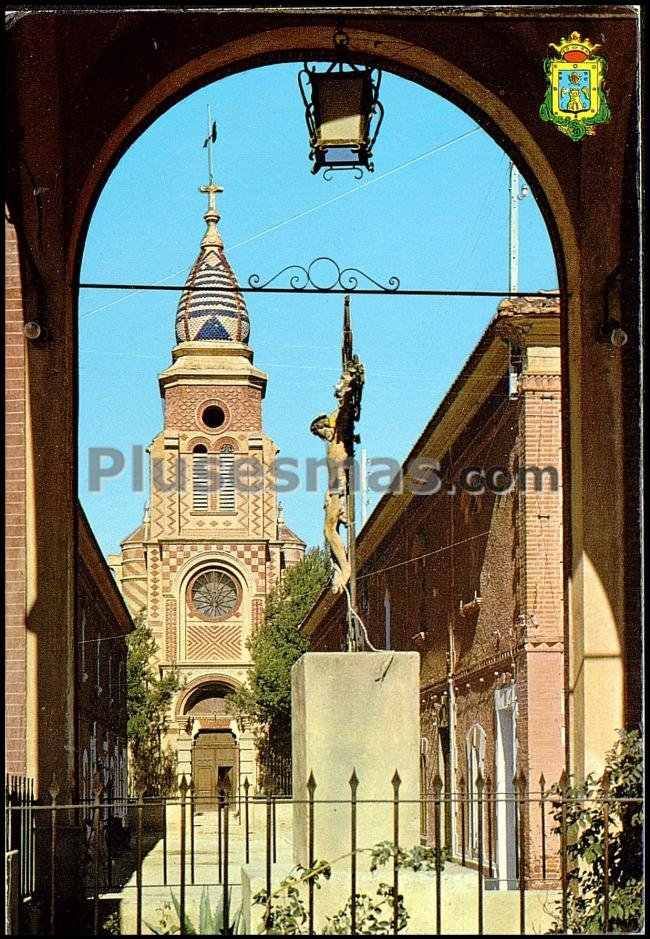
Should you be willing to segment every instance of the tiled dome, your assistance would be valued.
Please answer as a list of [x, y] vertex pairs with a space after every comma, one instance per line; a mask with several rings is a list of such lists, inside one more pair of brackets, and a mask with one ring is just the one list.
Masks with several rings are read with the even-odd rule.
[[200, 188], [202, 192], [208, 192], [209, 205], [204, 217], [207, 224], [207, 230], [202, 240], [199, 256], [190, 270], [185, 287], [203, 288], [199, 290], [185, 289], [180, 298], [176, 319], [176, 339], [178, 343], [189, 341], [214, 340], [227, 340], [246, 343], [250, 332], [248, 312], [233, 271], [225, 255], [222, 241], [217, 226], [220, 217], [217, 212], [215, 202], [216, 193], [223, 190], [215, 184]]

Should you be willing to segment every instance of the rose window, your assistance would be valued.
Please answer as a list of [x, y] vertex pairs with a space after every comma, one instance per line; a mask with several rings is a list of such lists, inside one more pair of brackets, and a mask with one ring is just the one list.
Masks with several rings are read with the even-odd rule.
[[211, 619], [221, 619], [226, 617], [236, 609], [239, 603], [240, 592], [237, 584], [232, 577], [223, 571], [212, 570], [201, 574], [194, 580], [191, 590], [191, 599], [194, 609], [200, 616]]

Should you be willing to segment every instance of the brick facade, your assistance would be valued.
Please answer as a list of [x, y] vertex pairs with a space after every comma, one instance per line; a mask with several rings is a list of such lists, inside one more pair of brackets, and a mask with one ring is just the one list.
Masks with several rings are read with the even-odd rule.
[[26, 758], [26, 618], [25, 441], [25, 345], [20, 264], [15, 227], [5, 217], [5, 484], [5, 747], [5, 772], [20, 774], [27, 773]]
[[[93, 801], [94, 787], [98, 781], [117, 799], [127, 798], [128, 790], [127, 754], [127, 636], [133, 627], [133, 622], [119, 590], [96, 543], [84, 514], [79, 510], [79, 554], [77, 558], [77, 590], [75, 618], [77, 757], [78, 800]], [[126, 815], [125, 806], [117, 806], [116, 815]]]
[[[559, 350], [559, 312], [555, 301], [503, 302], [468, 363], [405, 462], [405, 477], [414, 456], [438, 459], [443, 485], [436, 494], [396, 494], [384, 496], [358, 538], [358, 607], [374, 647], [421, 652], [422, 792], [432, 799], [434, 778], [438, 773], [446, 788], [473, 795], [477, 766], [493, 786], [511, 793], [514, 770], [524, 770], [530, 791], [538, 791], [542, 771], [547, 787], [558, 780], [564, 765], [564, 687], [561, 453]], [[304, 627], [314, 650], [339, 650], [344, 636], [344, 605], [325, 593], [307, 617]], [[444, 819], [445, 840], [457, 855], [474, 864], [477, 851], [476, 810], [466, 805], [463, 832], [459, 801]], [[509, 818], [492, 809], [493, 861], [501, 886], [514, 880], [513, 856], [504, 849], [516, 837]], [[504, 467], [515, 484], [501, 492], [469, 493], [460, 483], [467, 469]], [[541, 837], [539, 811], [536, 805], [526, 814], [527, 872], [531, 884], [540, 882]], [[519, 484], [521, 469], [552, 467], [558, 476], [544, 475], [541, 491]], [[548, 877], [557, 872], [557, 851], [546, 819]], [[433, 839], [433, 811], [423, 811], [422, 830], [430, 844]], [[516, 379], [509, 375], [511, 361], [521, 360]], [[486, 808], [484, 842], [487, 854], [488, 822]]]

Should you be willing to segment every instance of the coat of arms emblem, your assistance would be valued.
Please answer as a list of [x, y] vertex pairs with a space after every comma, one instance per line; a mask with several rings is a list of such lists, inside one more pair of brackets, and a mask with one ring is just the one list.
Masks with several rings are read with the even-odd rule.
[[595, 135], [594, 125], [609, 122], [611, 115], [605, 92], [602, 85], [606, 70], [606, 59], [593, 54], [601, 45], [591, 43], [589, 39], [581, 39], [580, 33], [573, 31], [568, 39], [562, 38], [559, 45], [554, 43], [549, 44], [557, 53], [557, 57], [544, 59], [544, 68], [548, 81], [547, 91], [539, 112], [543, 120], [555, 123], [559, 130], [575, 141], [579, 141], [586, 135]]

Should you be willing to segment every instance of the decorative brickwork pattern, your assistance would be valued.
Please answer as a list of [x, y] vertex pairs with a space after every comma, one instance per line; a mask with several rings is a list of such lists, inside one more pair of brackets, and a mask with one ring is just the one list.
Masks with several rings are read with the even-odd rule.
[[241, 626], [230, 622], [215, 624], [191, 622], [187, 627], [187, 658], [192, 661], [219, 662], [239, 660], [242, 650], [241, 637]]
[[258, 627], [262, 625], [264, 616], [264, 605], [262, 600], [257, 598], [252, 601], [252, 622], [254, 627]]
[[256, 591], [265, 592], [266, 543], [234, 543], [204, 542], [199, 544], [176, 543], [166, 545], [164, 551], [165, 589], [170, 589], [173, 581], [173, 575], [187, 563], [192, 557], [212, 552], [221, 555], [232, 555], [245, 564], [254, 576]]
[[141, 579], [130, 579], [122, 581], [122, 588], [125, 600], [129, 609], [134, 616], [147, 607], [147, 582], [144, 577]]
[[166, 396], [166, 428], [178, 431], [199, 431], [205, 434], [205, 429], [197, 419], [197, 409], [203, 401], [212, 400], [223, 402], [229, 413], [229, 420], [223, 431], [230, 429], [238, 431], [261, 431], [261, 397], [259, 389], [253, 387], [191, 386], [180, 386], [167, 389]]
[[149, 552], [149, 572], [148, 583], [149, 587], [148, 606], [149, 615], [153, 619], [158, 619], [161, 612], [160, 606], [161, 602], [161, 564], [158, 550], [154, 549]]
[[177, 604], [175, 598], [168, 597], [165, 601], [165, 621], [166, 643], [166, 649], [168, 660], [174, 662], [177, 657]]

